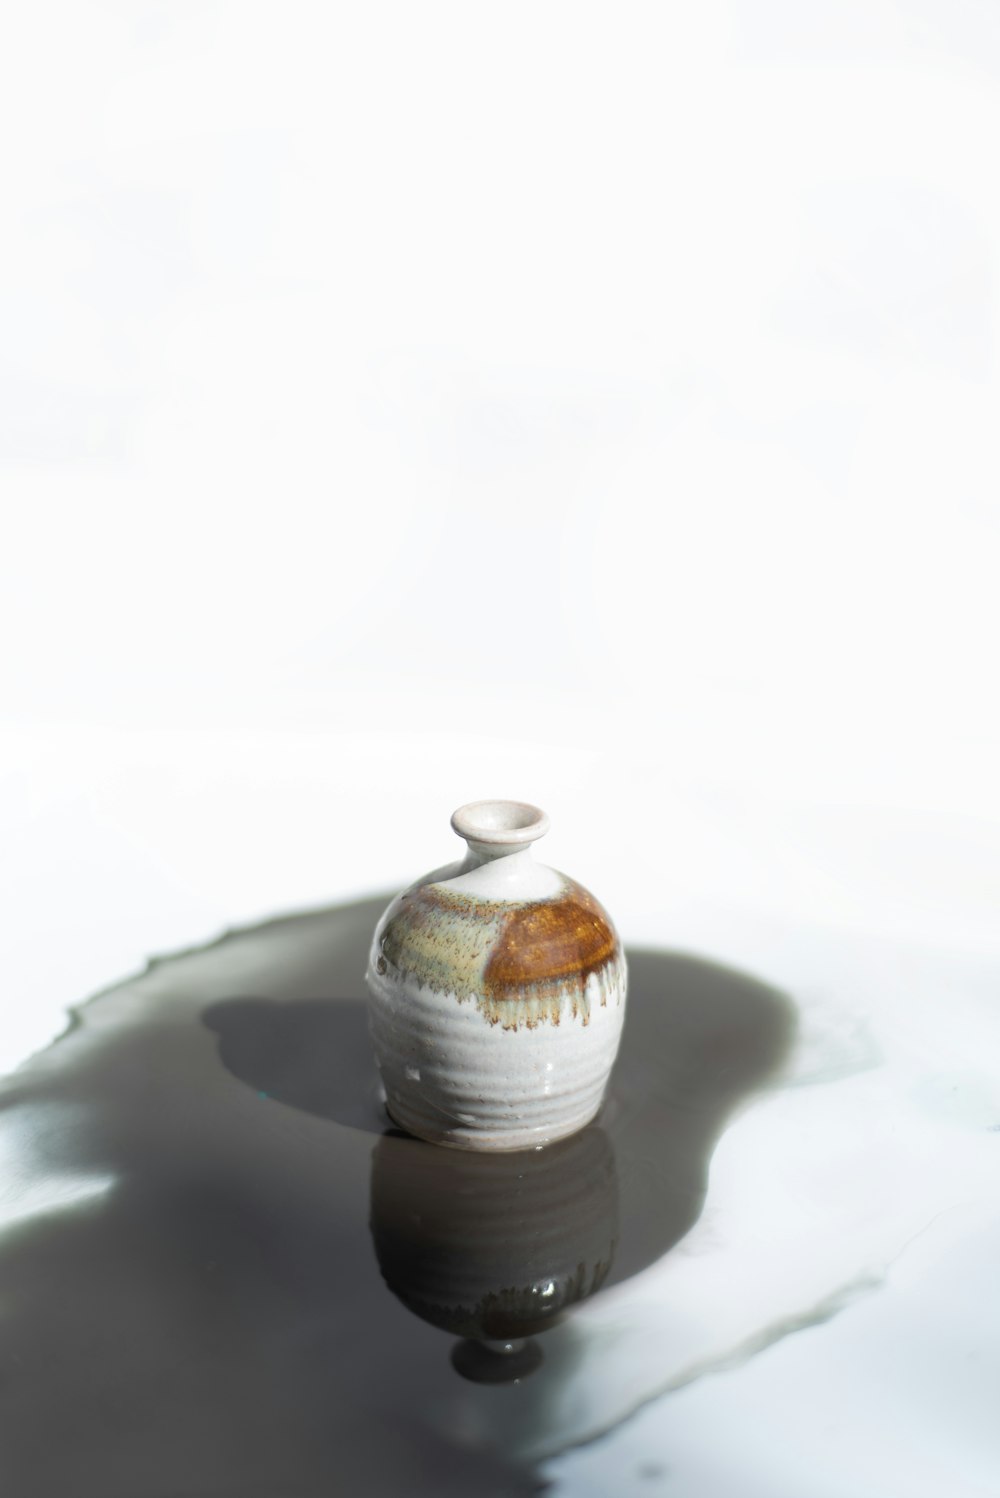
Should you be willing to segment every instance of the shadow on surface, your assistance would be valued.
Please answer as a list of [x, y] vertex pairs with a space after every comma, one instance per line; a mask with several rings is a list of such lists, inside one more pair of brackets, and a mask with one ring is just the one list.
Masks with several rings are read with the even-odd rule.
[[[788, 1050], [794, 1015], [789, 1000], [748, 976], [692, 956], [630, 948], [628, 1005], [622, 1042], [605, 1105], [595, 1127], [605, 1141], [624, 1202], [613, 1265], [602, 1283], [613, 1284], [648, 1266], [678, 1240], [696, 1220], [704, 1197], [708, 1162], [720, 1131], [733, 1108], [774, 1070]], [[433, 1216], [440, 1233], [445, 1203], [456, 1194], [455, 1172], [461, 1171], [461, 1204], [473, 1211], [478, 1189], [486, 1212], [499, 1210], [498, 1172], [515, 1181], [539, 1178], [538, 1201], [529, 1217], [544, 1231], [543, 1216], [561, 1211], [550, 1185], [556, 1177], [554, 1150], [518, 1155], [514, 1168], [492, 1156], [445, 1151], [397, 1133], [384, 1113], [362, 999], [236, 999], [209, 1006], [203, 1020], [218, 1036], [222, 1065], [255, 1092], [335, 1123], [387, 1136], [377, 1155], [383, 1178], [392, 1174], [400, 1191], [405, 1176], [419, 1170], [422, 1192], [442, 1207]], [[559, 1154], [559, 1171], [588, 1176], [588, 1160], [572, 1149]], [[496, 1328], [488, 1335], [515, 1335], [513, 1329]]]
[[259, 1094], [324, 1119], [349, 1127], [381, 1133], [390, 1127], [371, 1054], [366, 1007], [363, 999], [312, 999], [287, 1001], [246, 998], [225, 1001], [207, 1008], [203, 1022], [219, 1036], [219, 1057], [228, 1071]]
[[[364, 1021], [361, 974], [382, 898], [272, 922], [166, 961], [81, 1008], [75, 1028], [3, 1084], [2, 1139], [41, 1204], [0, 1239], [3, 1310], [0, 1441], [17, 1498], [205, 1498], [238, 1494], [310, 1498], [342, 1493], [527, 1494], [540, 1490], [532, 1465], [516, 1453], [543, 1434], [556, 1440], [560, 1390], [573, 1375], [572, 1351], [558, 1329], [543, 1339], [553, 1349], [526, 1384], [470, 1385], [455, 1375], [441, 1328], [463, 1335], [545, 1330], [563, 1307], [650, 1264], [686, 1233], [701, 1209], [709, 1157], [728, 1113], [781, 1061], [793, 1028], [788, 1000], [751, 979], [690, 957], [633, 951], [628, 1018], [608, 1102], [597, 1125], [552, 1151], [517, 1158], [456, 1155], [386, 1131]], [[557, 1311], [538, 1300], [551, 1283]]]

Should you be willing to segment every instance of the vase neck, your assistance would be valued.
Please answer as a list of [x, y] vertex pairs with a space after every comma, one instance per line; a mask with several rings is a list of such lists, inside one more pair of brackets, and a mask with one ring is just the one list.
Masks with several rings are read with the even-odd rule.
[[468, 849], [462, 868], [463, 873], [488, 865], [495, 865], [505, 878], [514, 877], [533, 863], [531, 844], [547, 832], [549, 824], [548, 816], [535, 805], [513, 801], [494, 800], [473, 802], [460, 807], [451, 817], [451, 824], [456, 833], [466, 841]]
[[[531, 847], [520, 844], [504, 844], [486, 843], [466, 838], [467, 850], [462, 866], [463, 871], [491, 863], [497, 863], [503, 860], [515, 860], [519, 866], [525, 863], [534, 861]], [[505, 865], [513, 873], [513, 865], [509, 864]]]

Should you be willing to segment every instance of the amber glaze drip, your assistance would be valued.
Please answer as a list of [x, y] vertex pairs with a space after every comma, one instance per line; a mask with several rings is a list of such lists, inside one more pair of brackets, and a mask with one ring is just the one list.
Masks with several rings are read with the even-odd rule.
[[[609, 916], [597, 900], [577, 882], [564, 877], [562, 893], [550, 900], [527, 902], [484, 901], [431, 884], [404, 893], [387, 919], [380, 943], [381, 960], [420, 983], [455, 994], [459, 1001], [473, 999], [488, 1022], [512, 1029], [546, 1022], [558, 1025], [565, 1005], [587, 1024], [591, 1004], [586, 992], [588, 977], [602, 974], [620, 955], [620, 944]], [[599, 1002], [606, 1005], [608, 988], [602, 983]]]

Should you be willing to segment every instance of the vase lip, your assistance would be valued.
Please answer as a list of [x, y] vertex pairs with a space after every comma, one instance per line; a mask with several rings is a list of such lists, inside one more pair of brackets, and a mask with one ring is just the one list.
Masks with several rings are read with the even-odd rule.
[[458, 835], [467, 841], [485, 845], [515, 847], [529, 844], [548, 833], [550, 823], [548, 815], [535, 805], [520, 801], [496, 799], [486, 799], [467, 803], [458, 808], [451, 817], [451, 826]]

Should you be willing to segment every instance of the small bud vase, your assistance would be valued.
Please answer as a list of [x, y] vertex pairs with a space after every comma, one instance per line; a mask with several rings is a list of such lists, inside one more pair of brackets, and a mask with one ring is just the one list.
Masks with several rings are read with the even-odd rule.
[[472, 1150], [522, 1150], [540, 1147], [581, 1130], [598, 1112], [619, 1043], [626, 999], [626, 963], [613, 923], [598, 901], [578, 883], [536, 861], [530, 845], [548, 830], [548, 817], [534, 806], [512, 801], [480, 801], [461, 807], [452, 818], [452, 827], [468, 843], [465, 860], [425, 876], [392, 901], [376, 927], [367, 973], [371, 1035], [391, 1117], [402, 1129], [431, 1142]]

